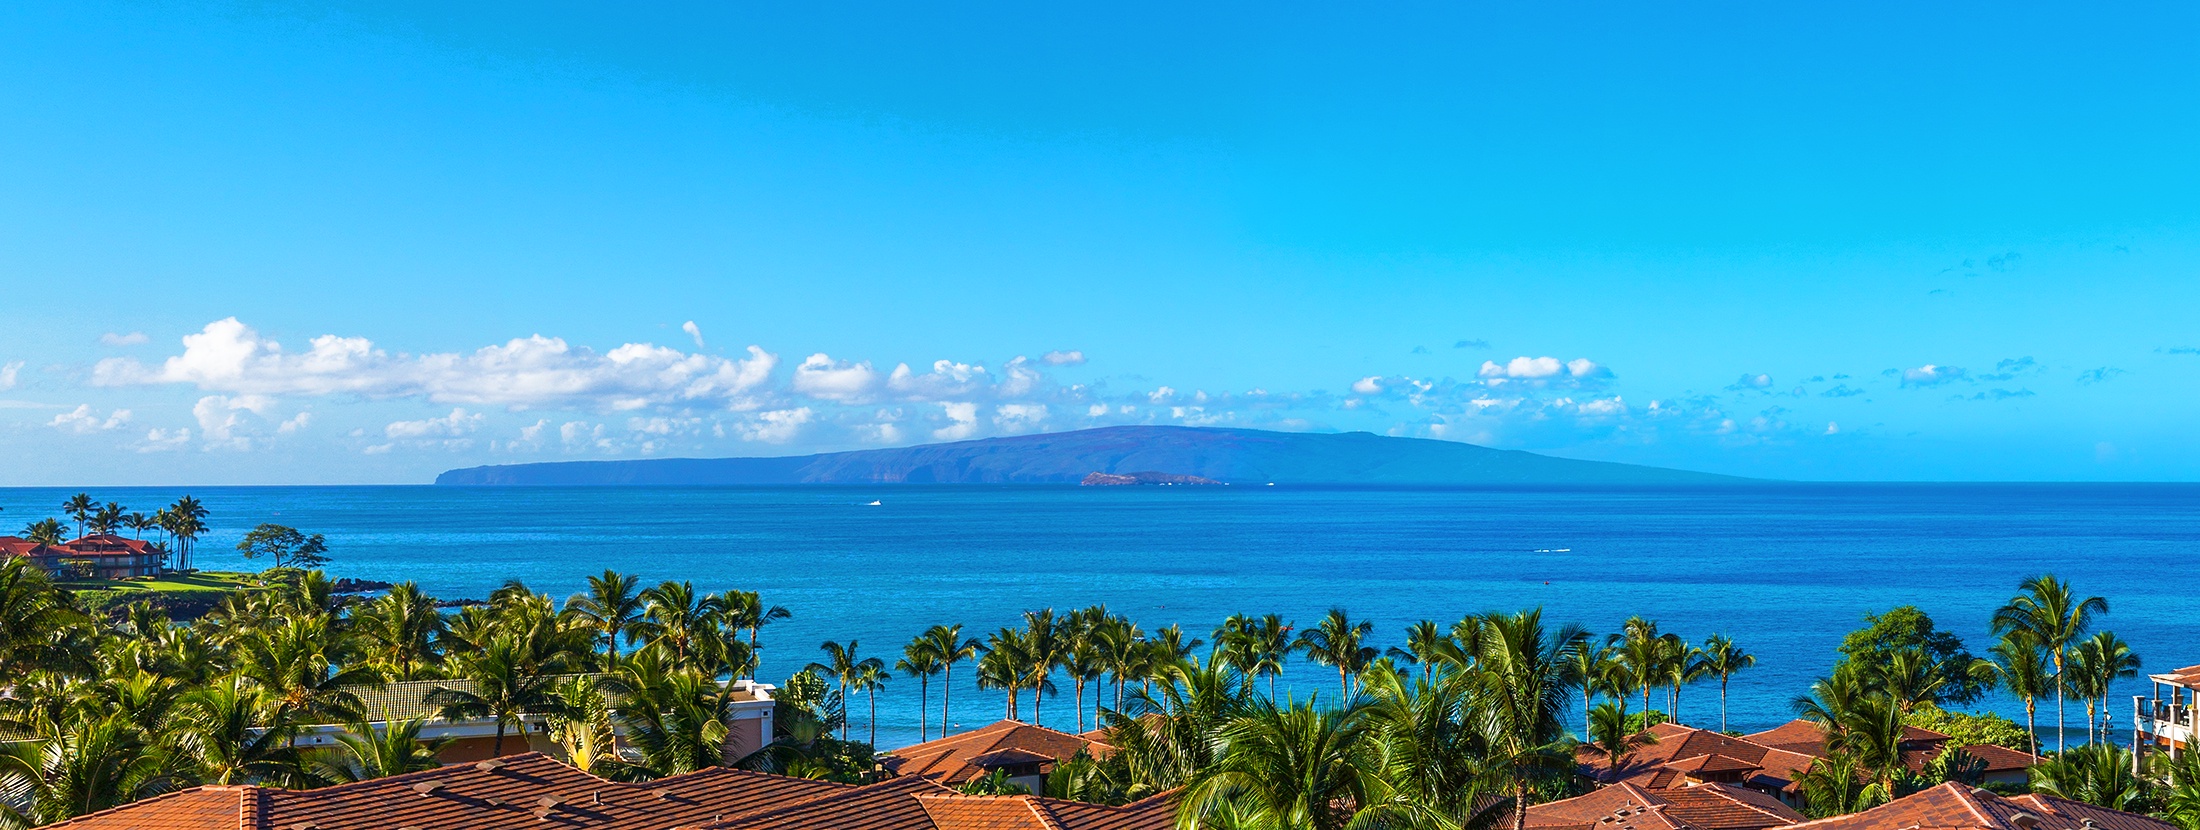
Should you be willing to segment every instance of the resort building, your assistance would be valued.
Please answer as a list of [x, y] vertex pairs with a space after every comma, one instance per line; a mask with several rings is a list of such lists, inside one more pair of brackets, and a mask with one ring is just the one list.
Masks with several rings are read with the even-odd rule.
[[[1616, 769], [1600, 751], [1586, 746], [1576, 751], [1582, 775], [1600, 785], [1627, 784], [1655, 792], [1713, 784], [1729, 785], [1777, 797], [1790, 806], [1799, 803], [1796, 779], [1813, 761], [1826, 755], [1823, 727], [1807, 720], [1795, 720], [1768, 731], [1737, 737], [1665, 722], [1645, 731], [1655, 740], [1621, 757]], [[2027, 753], [1993, 745], [1975, 745], [1956, 748], [1985, 762], [1984, 782], [2022, 784], [2027, 780], [2027, 770], [2041, 760]], [[1901, 749], [1905, 765], [1915, 772], [1949, 749], [1949, 736], [1928, 730], [1906, 727]]]
[[2151, 675], [2152, 697], [2135, 696], [2134, 723], [2138, 731], [2138, 743], [2168, 750], [2173, 757], [2183, 752], [2192, 751], [2196, 734], [2200, 734], [2200, 706], [2196, 706], [2196, 696], [2200, 696], [2200, 664], [2161, 674]]
[[897, 776], [919, 777], [952, 787], [1002, 771], [1010, 781], [1024, 786], [1033, 793], [1044, 793], [1046, 776], [1058, 765], [1084, 751], [1094, 757], [1104, 757], [1114, 749], [1099, 739], [1099, 733], [1072, 734], [1014, 720], [1003, 720], [979, 729], [898, 749], [879, 758], [883, 768]]
[[[440, 717], [439, 707], [424, 702], [434, 688], [471, 689], [470, 680], [397, 681], [386, 685], [347, 689], [360, 698], [371, 729], [385, 730], [391, 722], [423, 717], [422, 740], [445, 740], [438, 752], [438, 759], [447, 764], [469, 763], [496, 757], [496, 718], [486, 717], [449, 720]], [[729, 686], [733, 699], [724, 757], [728, 763], [761, 749], [772, 740], [775, 685], [735, 679]], [[502, 755], [536, 752], [560, 757], [564, 752], [550, 735], [546, 716], [523, 715], [518, 726], [506, 725]], [[342, 724], [307, 726], [296, 740], [300, 747], [336, 746], [338, 737], [351, 731]], [[623, 727], [614, 725], [614, 737], [623, 737]]]
[[1726, 784], [1711, 784], [1654, 791], [1624, 782], [1600, 788], [1583, 796], [1531, 806], [1527, 812], [1527, 827], [1546, 830], [1764, 830], [1804, 821], [1803, 815], [1774, 796]]
[[0, 536], [0, 558], [23, 558], [54, 577], [62, 579], [121, 579], [159, 575], [166, 570], [167, 552], [155, 543], [108, 534], [93, 534], [59, 545], [44, 545], [14, 536]]
[[313, 790], [291, 790], [254, 786], [199, 786], [48, 826], [72, 830], [540, 830], [546, 827], [573, 830], [1079, 830], [1166, 830], [1174, 825], [1175, 802], [1168, 794], [1118, 808], [1027, 796], [967, 796], [924, 778], [898, 778], [875, 784], [857, 786], [718, 767], [641, 783], [622, 783], [596, 777], [538, 752]]
[[2006, 797], [1951, 781], [1870, 809], [1851, 814], [1791, 825], [1781, 830], [2040, 830], [2178, 830], [2175, 825], [2151, 817], [2038, 794]]

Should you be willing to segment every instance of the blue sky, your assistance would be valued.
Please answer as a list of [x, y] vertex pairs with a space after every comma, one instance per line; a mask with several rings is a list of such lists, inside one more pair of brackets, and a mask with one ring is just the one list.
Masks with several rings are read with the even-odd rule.
[[454, 465], [610, 457], [783, 454], [1122, 423], [1183, 423], [1429, 436], [1580, 457], [1811, 479], [2195, 479], [2200, 445], [2190, 440], [2200, 369], [2200, 10], [2181, 4], [1505, 5], [958, 4], [952, 9], [805, 3], [795, 10], [560, 5], [71, 2], [0, 7], [0, 432], [0, 484], [417, 482]]

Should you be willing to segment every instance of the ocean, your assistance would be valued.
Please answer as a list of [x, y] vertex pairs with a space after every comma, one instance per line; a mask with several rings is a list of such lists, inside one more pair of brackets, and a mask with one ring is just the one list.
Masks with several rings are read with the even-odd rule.
[[[2129, 641], [2151, 671], [2200, 663], [2200, 484], [1782, 484], [1694, 489], [911, 486], [780, 488], [494, 488], [372, 487], [100, 488], [92, 496], [149, 512], [188, 491], [209, 506], [212, 527], [195, 556], [203, 569], [252, 569], [231, 548], [250, 526], [273, 521], [328, 536], [334, 575], [417, 583], [440, 598], [481, 597], [511, 578], [562, 599], [605, 568], [712, 589], [748, 588], [795, 615], [764, 630], [763, 677], [774, 682], [818, 657], [822, 640], [860, 641], [859, 653], [892, 662], [910, 638], [934, 623], [962, 623], [973, 636], [1015, 623], [1026, 609], [1104, 605], [1153, 629], [1174, 622], [1203, 638], [1230, 613], [1278, 613], [1304, 627], [1335, 606], [1376, 624], [1377, 646], [1402, 645], [1404, 625], [1423, 618], [1449, 623], [1467, 613], [1542, 607], [1549, 622], [1579, 622], [1602, 634], [1637, 614], [1693, 641], [1722, 632], [1759, 657], [1759, 666], [1734, 678], [1728, 715], [1733, 729], [1765, 729], [1791, 718], [1791, 701], [1832, 664], [1838, 642], [1868, 612], [1915, 604], [1984, 655], [1989, 616], [2028, 574], [2054, 573], [2112, 604], [2098, 624]], [[879, 745], [890, 748], [917, 740], [918, 683], [898, 676], [879, 698]], [[53, 515], [74, 488], [0, 488], [5, 528]], [[1003, 716], [1003, 697], [975, 688], [968, 668], [957, 670], [954, 721], [967, 729]], [[1332, 671], [1297, 660], [1283, 680], [1292, 693], [1335, 695]], [[1683, 693], [1683, 720], [1716, 726], [1718, 687], [1707, 682]], [[1076, 728], [1068, 685], [1042, 709], [1047, 726]], [[2144, 686], [2143, 675], [2110, 698], [2118, 729], [2129, 729], [2129, 695]], [[2016, 701], [1996, 695], [1980, 706], [2022, 718]], [[2082, 707], [2071, 705], [2070, 728], [2082, 729]]]

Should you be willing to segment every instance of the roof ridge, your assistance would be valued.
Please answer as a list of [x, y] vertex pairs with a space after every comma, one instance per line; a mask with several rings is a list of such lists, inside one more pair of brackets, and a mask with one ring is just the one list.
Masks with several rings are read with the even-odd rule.
[[[260, 789], [254, 785], [208, 785], [202, 784], [159, 794], [76, 816], [45, 826], [50, 827], [59, 827], [91, 818], [104, 816], [134, 808], [140, 805], [172, 799], [195, 793], [245, 792]], [[244, 811], [240, 802], [240, 814]]]
[[1044, 830], [1062, 830], [1060, 823], [1041, 805], [1030, 795], [1017, 797], [1032, 814]]

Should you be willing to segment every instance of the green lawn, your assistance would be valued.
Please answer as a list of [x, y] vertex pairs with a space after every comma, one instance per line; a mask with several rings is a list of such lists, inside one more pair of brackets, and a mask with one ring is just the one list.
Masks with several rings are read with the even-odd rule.
[[169, 574], [157, 577], [122, 580], [82, 580], [61, 582], [60, 586], [73, 591], [111, 591], [121, 593], [184, 593], [207, 592], [224, 593], [241, 589], [259, 587], [259, 574], [231, 572], [201, 571], [189, 574]]

